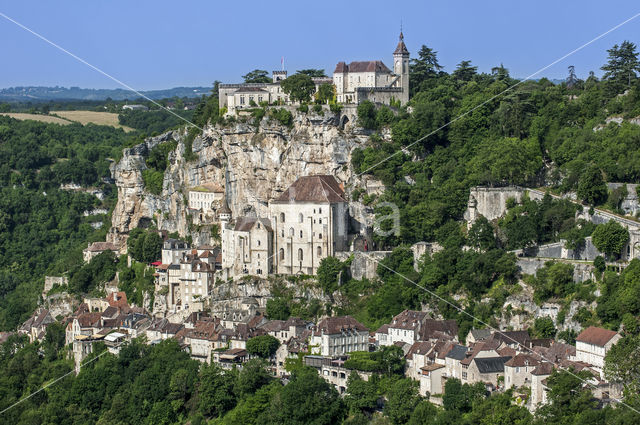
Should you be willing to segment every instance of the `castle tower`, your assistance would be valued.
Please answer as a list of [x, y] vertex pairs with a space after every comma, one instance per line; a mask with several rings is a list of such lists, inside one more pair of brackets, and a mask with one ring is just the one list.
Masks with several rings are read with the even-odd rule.
[[397, 86], [402, 88], [402, 93], [399, 99], [403, 105], [407, 103], [409, 99], [409, 52], [404, 42], [404, 37], [401, 30], [399, 38], [399, 42], [393, 54], [394, 62], [393, 68], [396, 75], [400, 76]]

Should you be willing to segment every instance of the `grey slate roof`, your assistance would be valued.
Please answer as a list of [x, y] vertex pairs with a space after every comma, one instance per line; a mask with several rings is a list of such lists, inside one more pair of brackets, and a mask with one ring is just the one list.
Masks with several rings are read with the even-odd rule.
[[454, 345], [447, 355], [445, 356], [448, 358], [452, 358], [456, 360], [461, 360], [465, 358], [467, 350], [467, 347], [460, 345]]
[[504, 372], [504, 365], [507, 361], [511, 359], [511, 356], [505, 356], [503, 357], [475, 358], [474, 360], [478, 369], [480, 373], [495, 373]]

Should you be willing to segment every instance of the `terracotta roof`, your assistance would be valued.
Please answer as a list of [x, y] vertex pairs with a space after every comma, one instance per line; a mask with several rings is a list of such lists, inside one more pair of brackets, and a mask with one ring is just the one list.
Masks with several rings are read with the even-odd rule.
[[554, 369], [554, 365], [552, 363], [546, 362], [542, 362], [530, 373], [533, 375], [550, 375]]
[[388, 326], [389, 328], [410, 330], [414, 330], [418, 329], [422, 321], [426, 318], [427, 314], [426, 312], [410, 310], [404, 310], [393, 318], [391, 322]]
[[102, 313], [98, 312], [94, 312], [92, 313], [86, 313], [80, 314], [77, 318], [79, 325], [83, 328], [99, 326], [100, 322]]
[[431, 343], [427, 341], [424, 341], [420, 342], [415, 342], [411, 347], [408, 352], [406, 357], [409, 359], [412, 359], [414, 354], [421, 355], [426, 355], [432, 348], [433, 347]]
[[368, 331], [366, 327], [362, 324], [352, 317], [347, 315], [348, 316], [333, 317], [327, 318], [321, 321], [317, 326], [317, 330], [325, 334], [340, 334], [344, 330]]
[[515, 349], [508, 346], [506, 346], [497, 350], [498, 354], [501, 356], [515, 356], [517, 353]]
[[294, 183], [277, 198], [271, 202], [312, 202], [331, 203], [346, 202], [344, 195], [344, 191], [340, 184], [333, 176], [327, 175], [315, 175], [311, 176], [306, 176], [298, 178]]
[[442, 332], [452, 336], [456, 336], [458, 332], [458, 326], [456, 320], [445, 320], [425, 319], [422, 324], [420, 331], [420, 335], [421, 339], [425, 339], [433, 338], [437, 332]]
[[113, 244], [109, 242], [93, 242], [86, 250], [90, 252], [100, 252], [109, 250], [114, 251], [118, 251], [117, 247]]
[[382, 61], [378, 60], [373, 60], [371, 61], [354, 61], [347, 65], [343, 62], [338, 63], [334, 72], [338, 73], [365, 72], [372, 72], [391, 73], [391, 71]]
[[278, 332], [283, 330], [287, 328], [285, 325], [286, 321], [282, 320], [270, 320], [259, 326], [261, 327], [260, 328], [265, 330], [267, 332]]
[[576, 339], [576, 341], [582, 342], [598, 346], [603, 347], [617, 334], [615, 331], [607, 330], [607, 329], [591, 326], [581, 332]]
[[378, 329], [375, 333], [388, 334], [388, 330], [390, 326], [389, 324], [384, 324], [379, 328]]
[[110, 306], [116, 307], [119, 308], [124, 308], [128, 307], [127, 298], [126, 293], [123, 291], [120, 291], [111, 293], [107, 296], [107, 300]]
[[527, 330], [520, 330], [518, 331], [499, 331], [493, 333], [489, 339], [498, 341], [506, 343], [508, 345], [518, 344], [523, 346], [528, 347], [531, 339]]
[[240, 217], [236, 222], [234, 229], [236, 231], [250, 231], [254, 226], [258, 222], [263, 223], [262, 224], [268, 231], [272, 231], [271, 225], [269, 219], [252, 217]]
[[505, 363], [505, 366], [512, 367], [518, 367], [537, 366], [540, 362], [532, 355], [521, 353], [513, 357]]

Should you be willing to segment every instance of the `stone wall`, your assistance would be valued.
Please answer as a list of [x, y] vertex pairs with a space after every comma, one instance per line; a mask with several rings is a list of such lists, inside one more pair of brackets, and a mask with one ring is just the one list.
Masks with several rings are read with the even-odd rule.
[[[523, 274], [535, 275], [537, 271], [545, 266], [548, 261], [555, 261], [548, 258], [539, 258], [517, 257], [517, 265]], [[595, 269], [591, 263], [586, 263], [568, 260], [557, 260], [566, 263], [574, 265], [574, 281], [578, 282], [582, 282], [590, 279], [594, 279], [594, 275], [593, 272]]]
[[376, 271], [379, 262], [391, 254], [391, 251], [375, 251], [363, 252], [356, 251], [352, 252], [337, 252], [335, 257], [343, 261], [347, 260], [350, 256], [354, 256], [350, 268], [351, 276], [355, 279], [359, 280], [364, 278], [371, 279], [375, 278], [377, 275]]
[[[476, 212], [491, 221], [503, 216], [507, 210], [506, 205], [507, 200], [512, 198], [520, 202], [526, 189], [515, 186], [510, 186], [508, 187], [493, 188], [487, 187], [473, 187], [470, 191], [470, 203], [473, 198], [477, 203]], [[475, 221], [474, 212], [468, 210], [464, 217], [470, 221]]]

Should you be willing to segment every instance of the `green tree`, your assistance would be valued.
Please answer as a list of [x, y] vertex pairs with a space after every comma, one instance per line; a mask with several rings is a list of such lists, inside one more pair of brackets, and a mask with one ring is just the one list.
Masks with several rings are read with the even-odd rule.
[[631, 87], [632, 82], [637, 79], [637, 73], [640, 72], [640, 63], [638, 60], [638, 54], [635, 44], [626, 40], [620, 45], [615, 45], [608, 51], [608, 63], [601, 68], [604, 72], [603, 79], [612, 83], [618, 93], [625, 87]]
[[600, 205], [606, 201], [608, 193], [606, 184], [603, 179], [600, 170], [594, 166], [590, 166], [581, 174], [577, 190], [577, 196], [584, 201], [592, 205]]
[[377, 390], [377, 382], [373, 379], [367, 381], [363, 380], [355, 370], [350, 373], [347, 382], [346, 394], [344, 398], [346, 404], [352, 414], [359, 412], [369, 415], [376, 409], [379, 396]]
[[267, 317], [271, 320], [286, 320], [291, 316], [290, 304], [288, 300], [282, 297], [275, 297], [267, 300], [266, 311]]
[[268, 72], [265, 70], [256, 69], [242, 76], [245, 83], [268, 83], [273, 80], [268, 76]]
[[452, 74], [452, 77], [457, 80], [465, 82], [471, 81], [477, 73], [477, 66], [471, 66], [471, 61], [467, 60], [463, 60], [458, 64], [456, 68]]
[[620, 255], [623, 249], [629, 240], [629, 233], [625, 228], [614, 220], [611, 220], [607, 223], [598, 225], [592, 235], [592, 240], [595, 247], [600, 251], [611, 257], [616, 257]]
[[326, 294], [333, 299], [333, 292], [337, 290], [340, 280], [346, 281], [347, 277], [345, 274], [347, 270], [346, 265], [335, 257], [330, 256], [321, 259], [317, 272], [317, 279], [319, 286], [324, 292]]
[[272, 380], [272, 378], [266, 368], [267, 364], [262, 359], [252, 359], [245, 363], [239, 373], [238, 376], [235, 387], [235, 393], [242, 397], [246, 397], [253, 394]]
[[311, 68], [313, 69], [305, 69], [296, 71], [297, 74], [301, 74], [306, 75], [313, 78], [318, 78], [327, 77], [324, 69], [315, 69]]
[[610, 348], [606, 355], [604, 371], [605, 375], [610, 382], [618, 383], [623, 385], [625, 398], [634, 399], [633, 403], [637, 405], [640, 392], [640, 335], [627, 335]]
[[366, 129], [374, 129], [377, 127], [376, 118], [376, 110], [375, 106], [371, 101], [365, 100], [359, 104], [357, 108], [358, 124]]
[[469, 230], [468, 241], [472, 247], [482, 250], [488, 250], [496, 247], [496, 240], [493, 227], [489, 221], [483, 216], [479, 216]]
[[234, 390], [235, 384], [235, 378], [234, 373], [228, 372], [225, 373], [219, 366], [213, 364], [209, 365], [205, 365], [201, 368], [198, 390], [198, 410], [207, 417], [214, 417], [221, 416], [235, 406], [236, 402], [236, 398]]
[[262, 358], [266, 359], [272, 357], [275, 353], [279, 347], [280, 343], [276, 338], [271, 335], [261, 335], [249, 339], [246, 344], [246, 348], [248, 353], [252, 355], [256, 355]]
[[335, 86], [332, 84], [325, 84], [320, 85], [316, 94], [315, 95], [316, 100], [318, 103], [327, 104], [334, 101], [335, 97]]
[[552, 338], [557, 334], [557, 330], [554, 325], [552, 317], [544, 316], [546, 317], [540, 317], [535, 319], [533, 330], [536, 338]]
[[294, 74], [281, 82], [281, 87], [284, 92], [289, 95], [291, 100], [295, 102], [296, 101], [303, 103], [309, 101], [315, 90], [315, 85], [309, 75], [303, 74]]
[[390, 419], [393, 424], [406, 424], [421, 399], [418, 393], [418, 382], [410, 379], [396, 379], [391, 385], [387, 391], [387, 400], [384, 406], [384, 413]]
[[338, 423], [343, 419], [346, 412], [344, 403], [333, 386], [320, 377], [315, 369], [304, 367], [293, 374], [289, 383], [283, 388], [278, 397], [272, 399], [266, 423], [271, 424], [301, 424], [312, 423], [318, 425], [330, 425]]

